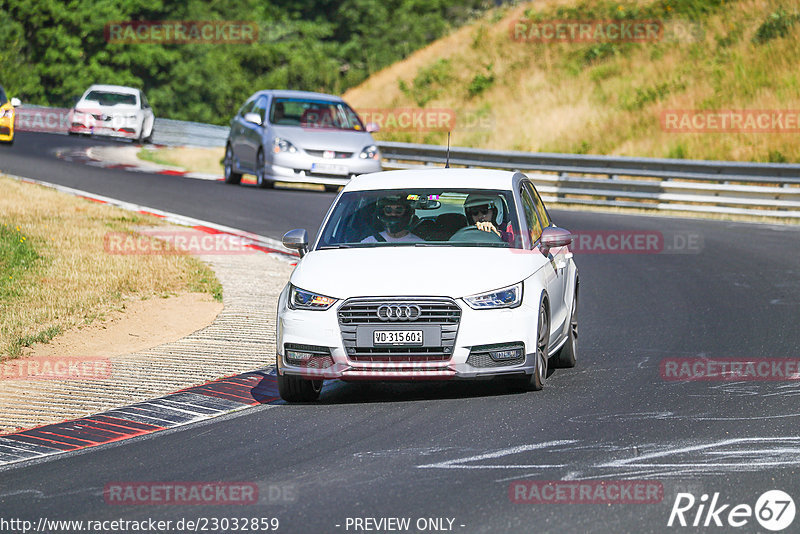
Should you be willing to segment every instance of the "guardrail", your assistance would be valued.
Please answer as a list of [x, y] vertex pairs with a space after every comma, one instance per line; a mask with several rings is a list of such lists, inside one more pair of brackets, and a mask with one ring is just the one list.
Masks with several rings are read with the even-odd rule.
[[[788, 164], [704, 161], [520, 152], [451, 147], [449, 160], [452, 167], [496, 168], [526, 172], [534, 182], [545, 200], [549, 202], [664, 210], [754, 215], [785, 218], [800, 218], [800, 164]], [[435, 145], [382, 142], [378, 144], [384, 158], [384, 169], [421, 168], [432, 165], [445, 165], [448, 148]]]

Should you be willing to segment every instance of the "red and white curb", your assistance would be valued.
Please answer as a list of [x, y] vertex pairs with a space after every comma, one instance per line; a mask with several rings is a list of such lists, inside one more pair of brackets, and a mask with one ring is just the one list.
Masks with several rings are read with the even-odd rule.
[[257, 405], [273, 403], [279, 399], [276, 374], [265, 369], [229, 377], [186, 389], [155, 399], [109, 410], [95, 415], [43, 426], [10, 434], [0, 435], [0, 468], [17, 463], [98, 446], [210, 419]]
[[[131, 162], [137, 158], [122, 158], [130, 161], [117, 161], [98, 155], [94, 147], [87, 148], [73, 148], [57, 149], [55, 153], [56, 157], [62, 160], [102, 168], [123, 170], [131, 172], [136, 172], [174, 176], [213, 181], [223, 181], [224, 177], [219, 175], [186, 171], [175, 167], [170, 167], [144, 161]], [[135, 147], [120, 147], [125, 150]]]

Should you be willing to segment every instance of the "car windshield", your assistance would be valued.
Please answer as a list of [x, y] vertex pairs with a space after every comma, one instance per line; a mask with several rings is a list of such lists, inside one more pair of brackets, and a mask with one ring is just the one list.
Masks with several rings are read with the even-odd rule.
[[136, 94], [119, 93], [95, 90], [90, 92], [83, 100], [87, 102], [95, 102], [102, 106], [131, 105], [136, 105]]
[[426, 188], [425, 189], [381, 190], [347, 192], [341, 195], [321, 233], [316, 249], [362, 247], [411, 246], [466, 246], [522, 248], [517, 215], [511, 192], [502, 190], [485, 190]]
[[5, 104], [8, 100], [5, 92], [3, 88], [3, 87], [0, 86], [0, 106]]
[[278, 125], [295, 126], [306, 128], [320, 128], [359, 131], [365, 131], [363, 124], [355, 112], [344, 102], [335, 102], [320, 100], [285, 98], [274, 98], [269, 113], [270, 123]]

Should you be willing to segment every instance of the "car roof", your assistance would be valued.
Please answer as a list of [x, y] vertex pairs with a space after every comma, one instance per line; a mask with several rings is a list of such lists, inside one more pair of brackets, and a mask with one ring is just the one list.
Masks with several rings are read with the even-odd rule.
[[251, 98], [262, 95], [269, 96], [287, 98], [312, 98], [339, 102], [343, 101], [341, 97], [329, 94], [314, 92], [291, 90], [261, 90], [252, 95]]
[[96, 90], [121, 93], [124, 94], [139, 94], [139, 89], [134, 88], [125, 86], [97, 84], [93, 84], [86, 90], [87, 94], [89, 91]]
[[366, 174], [354, 177], [345, 187], [343, 191], [357, 191], [418, 188], [436, 188], [441, 187], [473, 189], [514, 190], [515, 179], [522, 176], [518, 173], [508, 171], [485, 169], [442, 168], [427, 169], [397, 170]]

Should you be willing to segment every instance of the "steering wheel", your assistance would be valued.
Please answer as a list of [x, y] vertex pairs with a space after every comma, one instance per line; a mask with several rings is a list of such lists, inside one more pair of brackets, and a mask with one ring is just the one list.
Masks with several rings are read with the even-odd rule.
[[453, 242], [488, 243], [502, 243], [503, 241], [500, 236], [490, 231], [489, 232], [481, 230], [474, 226], [468, 226], [458, 230], [448, 241]]

